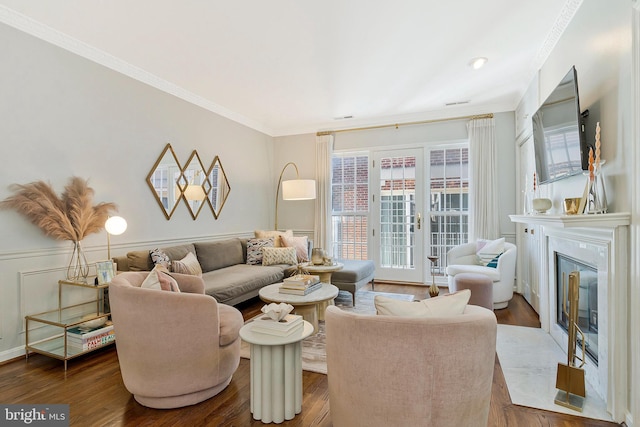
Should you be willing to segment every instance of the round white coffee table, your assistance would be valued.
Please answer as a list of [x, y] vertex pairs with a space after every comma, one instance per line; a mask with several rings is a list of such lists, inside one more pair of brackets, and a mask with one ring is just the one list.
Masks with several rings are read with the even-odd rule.
[[250, 359], [251, 391], [250, 397], [251, 411], [255, 420], [260, 420], [265, 423], [280, 423], [284, 421], [293, 419], [295, 415], [301, 412], [302, 404], [302, 368], [301, 341], [312, 334], [313, 328], [311, 324], [305, 321], [300, 331], [284, 337], [260, 333], [252, 331], [252, 323], [248, 323], [240, 329], [239, 334], [242, 339], [250, 344]]
[[318, 320], [324, 320], [324, 312], [327, 306], [333, 304], [333, 300], [337, 297], [339, 290], [337, 287], [328, 283], [322, 283], [322, 287], [306, 295], [297, 295], [280, 293], [279, 288], [282, 283], [271, 284], [260, 289], [259, 295], [262, 300], [268, 303], [287, 303], [293, 306], [296, 314], [302, 315], [304, 319], [313, 325], [314, 333], [318, 331]]

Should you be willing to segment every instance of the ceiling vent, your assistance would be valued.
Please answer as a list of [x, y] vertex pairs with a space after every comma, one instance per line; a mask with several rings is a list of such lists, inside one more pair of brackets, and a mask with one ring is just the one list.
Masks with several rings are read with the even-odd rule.
[[338, 120], [351, 119], [355, 116], [351, 115], [345, 115], [347, 116], [334, 117], [334, 120]]
[[445, 103], [445, 106], [452, 106], [468, 104], [470, 102], [468, 99], [467, 101], [463, 101], [453, 102]]

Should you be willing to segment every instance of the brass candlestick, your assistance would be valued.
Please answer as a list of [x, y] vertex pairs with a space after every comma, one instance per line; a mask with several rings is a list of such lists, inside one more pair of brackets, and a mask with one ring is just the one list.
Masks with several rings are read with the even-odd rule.
[[430, 297], [435, 297], [439, 295], [439, 289], [436, 284], [435, 281], [435, 275], [434, 268], [435, 264], [438, 260], [438, 257], [434, 255], [426, 257], [431, 261], [431, 265], [432, 283], [428, 290]]

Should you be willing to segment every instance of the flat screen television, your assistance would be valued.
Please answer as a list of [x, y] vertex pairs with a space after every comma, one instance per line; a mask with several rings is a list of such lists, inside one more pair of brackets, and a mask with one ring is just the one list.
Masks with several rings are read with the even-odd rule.
[[588, 153], [589, 149], [586, 142], [584, 127], [580, 110], [576, 68], [572, 67], [532, 117], [532, 121], [537, 181], [542, 184], [579, 174], [584, 170], [588, 170]]

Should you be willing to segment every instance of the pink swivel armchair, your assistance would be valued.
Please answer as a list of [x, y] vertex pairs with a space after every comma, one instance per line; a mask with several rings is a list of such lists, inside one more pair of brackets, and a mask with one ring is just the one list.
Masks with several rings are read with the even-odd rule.
[[115, 277], [109, 287], [109, 299], [116, 338], [116, 345], [121, 372], [125, 386], [139, 404], [154, 408], [173, 408], [196, 404], [221, 392], [230, 382], [233, 374], [239, 366], [240, 346], [239, 330], [243, 323], [243, 317], [237, 309], [217, 302], [213, 297], [204, 294], [204, 283], [200, 277], [177, 274], [172, 274], [180, 286], [181, 293], [139, 287], [149, 272], [123, 272]]

